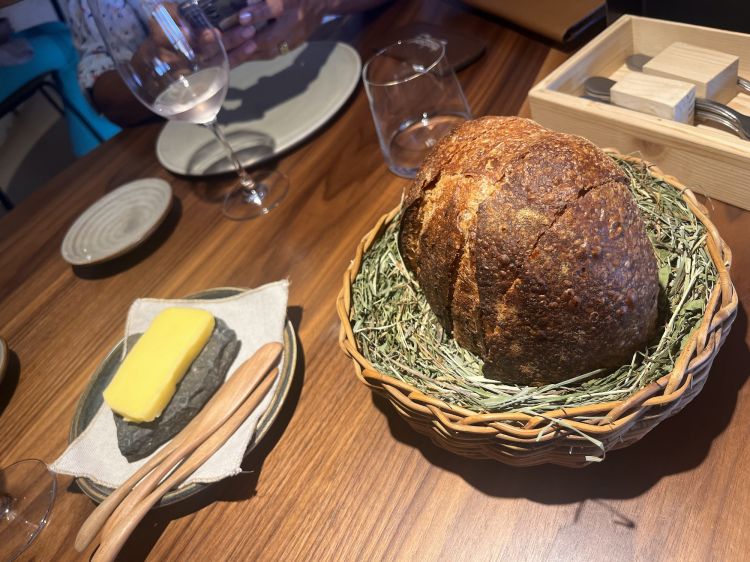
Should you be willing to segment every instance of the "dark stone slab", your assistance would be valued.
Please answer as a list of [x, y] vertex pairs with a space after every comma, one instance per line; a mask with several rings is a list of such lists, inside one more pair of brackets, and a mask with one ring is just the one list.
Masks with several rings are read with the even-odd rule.
[[174, 395], [160, 416], [151, 422], [138, 423], [125, 421], [120, 415], [113, 413], [117, 429], [118, 446], [122, 454], [131, 462], [144, 458], [181, 431], [187, 424], [203, 407], [223, 382], [230, 366], [238, 353], [241, 343], [234, 332], [220, 319], [216, 317], [216, 325], [208, 342], [196, 358], [178, 385]]

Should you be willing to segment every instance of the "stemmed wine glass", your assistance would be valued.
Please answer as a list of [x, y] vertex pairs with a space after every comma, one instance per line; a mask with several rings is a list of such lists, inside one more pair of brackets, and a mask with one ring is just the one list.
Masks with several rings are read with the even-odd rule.
[[219, 33], [210, 23], [195, 0], [168, 2], [152, 0], [138, 0], [126, 3], [134, 8], [134, 15], [139, 25], [129, 29], [118, 29], [120, 4], [101, 0], [90, 0], [91, 13], [119, 73], [135, 96], [150, 110], [168, 119], [196, 123], [209, 129], [224, 148], [239, 177], [239, 186], [226, 196], [223, 206], [224, 215], [233, 220], [251, 219], [266, 214], [282, 200], [288, 189], [288, 180], [284, 174], [270, 170], [248, 174], [218, 125], [216, 118], [227, 93], [229, 78], [228, 59]]
[[17, 462], [0, 470], [0, 560], [7, 561], [16, 559], [34, 540], [47, 523], [56, 494], [56, 478], [43, 461], [32, 459]]

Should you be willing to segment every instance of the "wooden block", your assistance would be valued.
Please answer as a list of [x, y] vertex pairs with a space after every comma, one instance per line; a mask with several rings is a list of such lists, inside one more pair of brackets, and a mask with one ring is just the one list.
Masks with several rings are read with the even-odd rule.
[[616, 105], [651, 115], [684, 123], [692, 123], [694, 110], [696, 86], [688, 82], [681, 81], [638, 73], [629, 73], [616, 83], [610, 91], [611, 101]]
[[696, 96], [703, 98], [708, 98], [724, 103], [729, 102], [737, 93], [737, 80], [739, 65], [739, 57], [737, 56], [680, 42], [674, 42], [644, 65], [643, 72], [648, 74], [692, 82], [696, 87]]

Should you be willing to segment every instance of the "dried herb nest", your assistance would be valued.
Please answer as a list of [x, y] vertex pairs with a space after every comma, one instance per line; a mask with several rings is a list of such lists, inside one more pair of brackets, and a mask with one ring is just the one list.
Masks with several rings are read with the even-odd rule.
[[394, 219], [364, 257], [360, 271], [352, 286], [352, 325], [357, 344], [363, 355], [377, 370], [410, 384], [424, 393], [454, 405], [465, 407], [481, 413], [521, 411], [534, 415], [561, 408], [587, 405], [624, 399], [650, 383], [671, 372], [676, 358], [692, 332], [700, 323], [711, 292], [717, 280], [717, 271], [705, 247], [706, 230], [684, 201], [679, 190], [667, 183], [650, 175], [645, 165], [612, 156], [630, 180], [630, 188], [640, 210], [657, 257], [662, 294], [659, 331], [661, 338], [642, 351], [636, 352], [629, 363], [615, 370], [601, 370], [583, 374], [559, 383], [538, 387], [518, 386], [483, 377], [481, 359], [460, 347], [449, 335], [445, 334], [412, 275], [405, 268], [398, 251], [399, 216]]

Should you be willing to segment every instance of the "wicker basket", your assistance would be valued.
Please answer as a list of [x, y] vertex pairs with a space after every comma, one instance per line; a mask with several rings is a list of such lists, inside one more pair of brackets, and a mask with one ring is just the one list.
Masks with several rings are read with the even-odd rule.
[[[588, 436], [601, 443], [605, 452], [627, 446], [637, 441], [664, 419], [678, 412], [698, 394], [704, 385], [712, 362], [730, 329], [736, 314], [737, 296], [729, 275], [731, 252], [708, 217], [706, 209], [696, 199], [693, 193], [673, 177], [664, 175], [657, 167], [648, 166], [652, 175], [680, 189], [688, 206], [707, 229], [707, 249], [718, 271], [718, 280], [712, 292], [700, 325], [675, 361], [673, 371], [635, 393], [625, 400], [557, 410], [540, 417], [518, 412], [487, 414], [448, 404], [423, 393], [409, 384], [377, 371], [359, 351], [351, 325], [351, 286], [359, 272], [364, 255], [398, 213], [398, 208], [383, 216], [359, 244], [355, 257], [344, 276], [344, 284], [336, 302], [341, 324], [339, 342], [345, 353], [353, 360], [357, 376], [374, 391], [386, 397], [415, 430], [430, 437], [438, 446], [465, 457], [494, 459], [511, 465], [526, 466], [549, 463], [579, 468], [602, 456], [602, 451]], [[602, 421], [595, 425], [587, 421], [592, 415], [603, 417]], [[636, 158], [622, 156], [610, 150], [616, 156], [632, 162], [643, 162]]]

